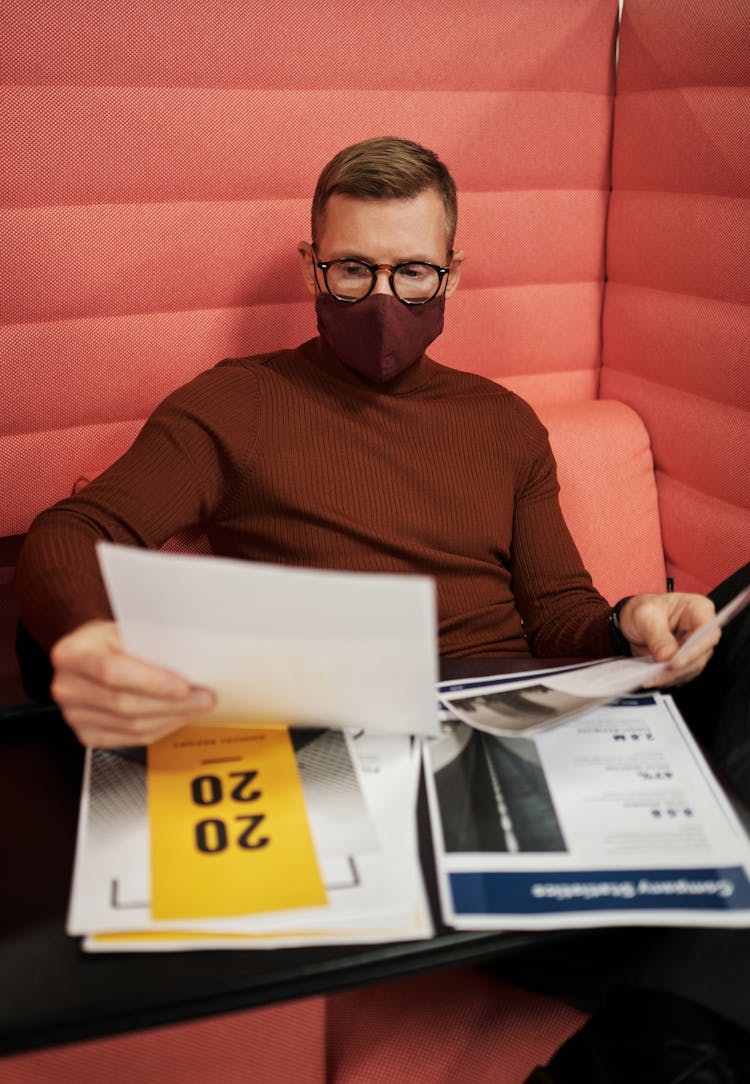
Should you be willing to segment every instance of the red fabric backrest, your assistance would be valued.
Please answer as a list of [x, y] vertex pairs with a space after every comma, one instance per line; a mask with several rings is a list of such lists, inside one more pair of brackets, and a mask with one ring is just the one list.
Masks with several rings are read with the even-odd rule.
[[78, 474], [107, 464], [128, 445], [143, 418], [168, 391], [220, 358], [295, 344], [314, 332], [314, 316], [297, 267], [296, 242], [309, 236], [308, 207], [315, 180], [324, 162], [348, 141], [391, 132], [416, 139], [437, 150], [454, 171], [461, 193], [458, 245], [468, 252], [462, 287], [451, 302], [446, 332], [434, 350], [438, 359], [501, 379], [536, 402], [596, 396], [600, 359], [600, 326], [616, 0], [549, 0], [544, 3], [424, 0], [403, 4], [358, 5], [287, 0], [280, 8], [263, 0], [180, 0], [157, 5], [145, 0], [82, 4], [74, 0], [5, 0], [3, 76], [5, 80], [2, 294], [3, 401], [0, 469], [4, 481], [0, 536], [23, 532], [36, 512], [68, 493]]
[[705, 590], [750, 558], [750, 131], [750, 6], [743, 0], [721, 0], [689, 5], [680, 0], [625, 0], [621, 33], [613, 151], [613, 187], [608, 226], [608, 279], [604, 311], [601, 395], [627, 402], [642, 416], [650, 433], [657, 470], [661, 518], [668, 568], [678, 588]]

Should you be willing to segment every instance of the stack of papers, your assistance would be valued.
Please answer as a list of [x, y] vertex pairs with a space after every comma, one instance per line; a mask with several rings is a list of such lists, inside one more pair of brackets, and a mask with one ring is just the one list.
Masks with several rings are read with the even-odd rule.
[[[309, 906], [289, 906], [215, 917], [158, 919], [153, 916], [151, 842], [147, 804], [147, 772], [145, 749], [90, 750], [87, 754], [72, 893], [67, 928], [71, 935], [85, 935], [84, 947], [90, 951], [177, 950], [211, 948], [269, 948], [300, 945], [360, 943], [426, 938], [433, 932], [419, 864], [415, 812], [420, 766], [420, 748], [408, 737], [305, 730], [290, 736], [323, 888], [323, 902]], [[196, 824], [208, 825], [203, 840], [210, 853], [200, 854], [207, 882], [217, 879], [213, 862], [222, 843], [213, 806], [196, 811]], [[213, 746], [209, 744], [203, 779], [227, 777]], [[213, 729], [187, 728], [174, 736], [174, 741], [212, 741]], [[245, 882], [252, 898], [254, 852], [244, 850]], [[256, 843], [273, 836], [275, 829], [270, 817], [249, 840]], [[291, 903], [294, 886], [291, 879], [277, 886]], [[194, 878], [185, 886], [185, 896], [193, 898], [199, 885]], [[226, 850], [236, 849], [238, 836], [230, 831]], [[209, 783], [200, 783], [204, 799], [211, 797]], [[252, 786], [255, 781], [242, 780], [237, 772], [236, 786]], [[234, 736], [272, 732], [233, 730]], [[260, 768], [256, 783], [261, 787], [264, 773]], [[180, 822], [180, 811], [174, 810], [174, 822]]]
[[187, 727], [145, 749], [87, 751], [68, 929], [94, 951], [255, 947], [387, 941], [429, 937], [433, 931], [419, 863], [415, 810], [420, 772], [420, 747], [412, 735], [438, 734], [435, 586], [427, 577], [367, 575], [295, 569], [223, 559], [168, 555], [101, 543], [97, 553], [126, 650], [215, 691], [217, 704], [198, 727]]
[[[127, 650], [215, 690], [218, 704], [203, 726], [186, 728], [144, 749], [96, 750], [87, 753], [68, 929], [92, 951], [272, 947], [427, 938], [433, 933], [421, 875], [415, 813], [421, 765], [425, 772], [441, 906], [446, 923], [462, 929], [525, 929], [624, 924], [750, 925], [750, 847], [746, 833], [668, 696], [626, 696], [645, 682], [656, 683], [665, 667], [649, 659], [624, 659], [437, 686], [434, 583], [422, 577], [325, 573], [214, 559], [168, 556], [101, 544], [102, 570]], [[750, 588], [681, 646], [686, 653], [750, 602]]]

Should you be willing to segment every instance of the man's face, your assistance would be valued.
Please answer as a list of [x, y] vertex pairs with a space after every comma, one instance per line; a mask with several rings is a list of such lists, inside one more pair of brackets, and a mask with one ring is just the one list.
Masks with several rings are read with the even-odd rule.
[[[449, 257], [444, 209], [439, 194], [433, 190], [426, 190], [409, 199], [361, 199], [335, 193], [328, 201], [316, 247], [317, 259], [325, 262], [343, 258], [357, 258], [372, 264], [396, 265], [400, 263], [420, 261], [445, 267]], [[301, 242], [299, 246], [305, 281], [311, 293], [316, 294], [316, 283], [313, 266], [313, 252], [308, 242]], [[458, 284], [463, 253], [459, 251], [453, 257], [444, 296], [450, 296]], [[390, 293], [390, 288], [387, 272], [380, 272], [373, 293]], [[318, 281], [323, 289], [322, 275], [318, 271]]]

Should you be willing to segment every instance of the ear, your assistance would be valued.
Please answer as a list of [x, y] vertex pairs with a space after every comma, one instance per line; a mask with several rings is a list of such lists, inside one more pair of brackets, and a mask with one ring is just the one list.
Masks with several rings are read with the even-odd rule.
[[462, 264], [465, 257], [464, 251], [462, 250], [453, 255], [450, 265], [451, 268], [445, 292], [445, 297], [448, 298], [452, 295], [458, 286], [460, 280]]
[[305, 241], [301, 241], [298, 245], [297, 250], [300, 256], [301, 261], [302, 275], [308, 290], [313, 296], [319, 292], [316, 281], [314, 265], [314, 255], [311, 244]]

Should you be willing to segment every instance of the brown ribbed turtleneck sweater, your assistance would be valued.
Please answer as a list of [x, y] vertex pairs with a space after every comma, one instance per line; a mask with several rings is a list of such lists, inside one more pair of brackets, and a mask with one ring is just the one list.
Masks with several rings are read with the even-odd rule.
[[555, 466], [544, 429], [529, 406], [512, 393], [483, 378], [442, 366], [425, 357], [393, 381], [377, 387], [346, 368], [316, 338], [295, 350], [220, 363], [168, 397], [149, 420], [129, 452], [81, 493], [40, 515], [29, 533], [17, 570], [17, 592], [22, 622], [45, 649], [85, 620], [110, 615], [92, 544], [99, 538], [155, 548], [186, 525], [203, 524], [216, 554], [290, 565], [337, 569], [428, 574], [438, 583], [440, 653], [450, 656], [494, 656], [532, 653], [541, 657], [602, 656], [613, 652], [607, 631], [608, 604], [592, 587], [559, 511]]

